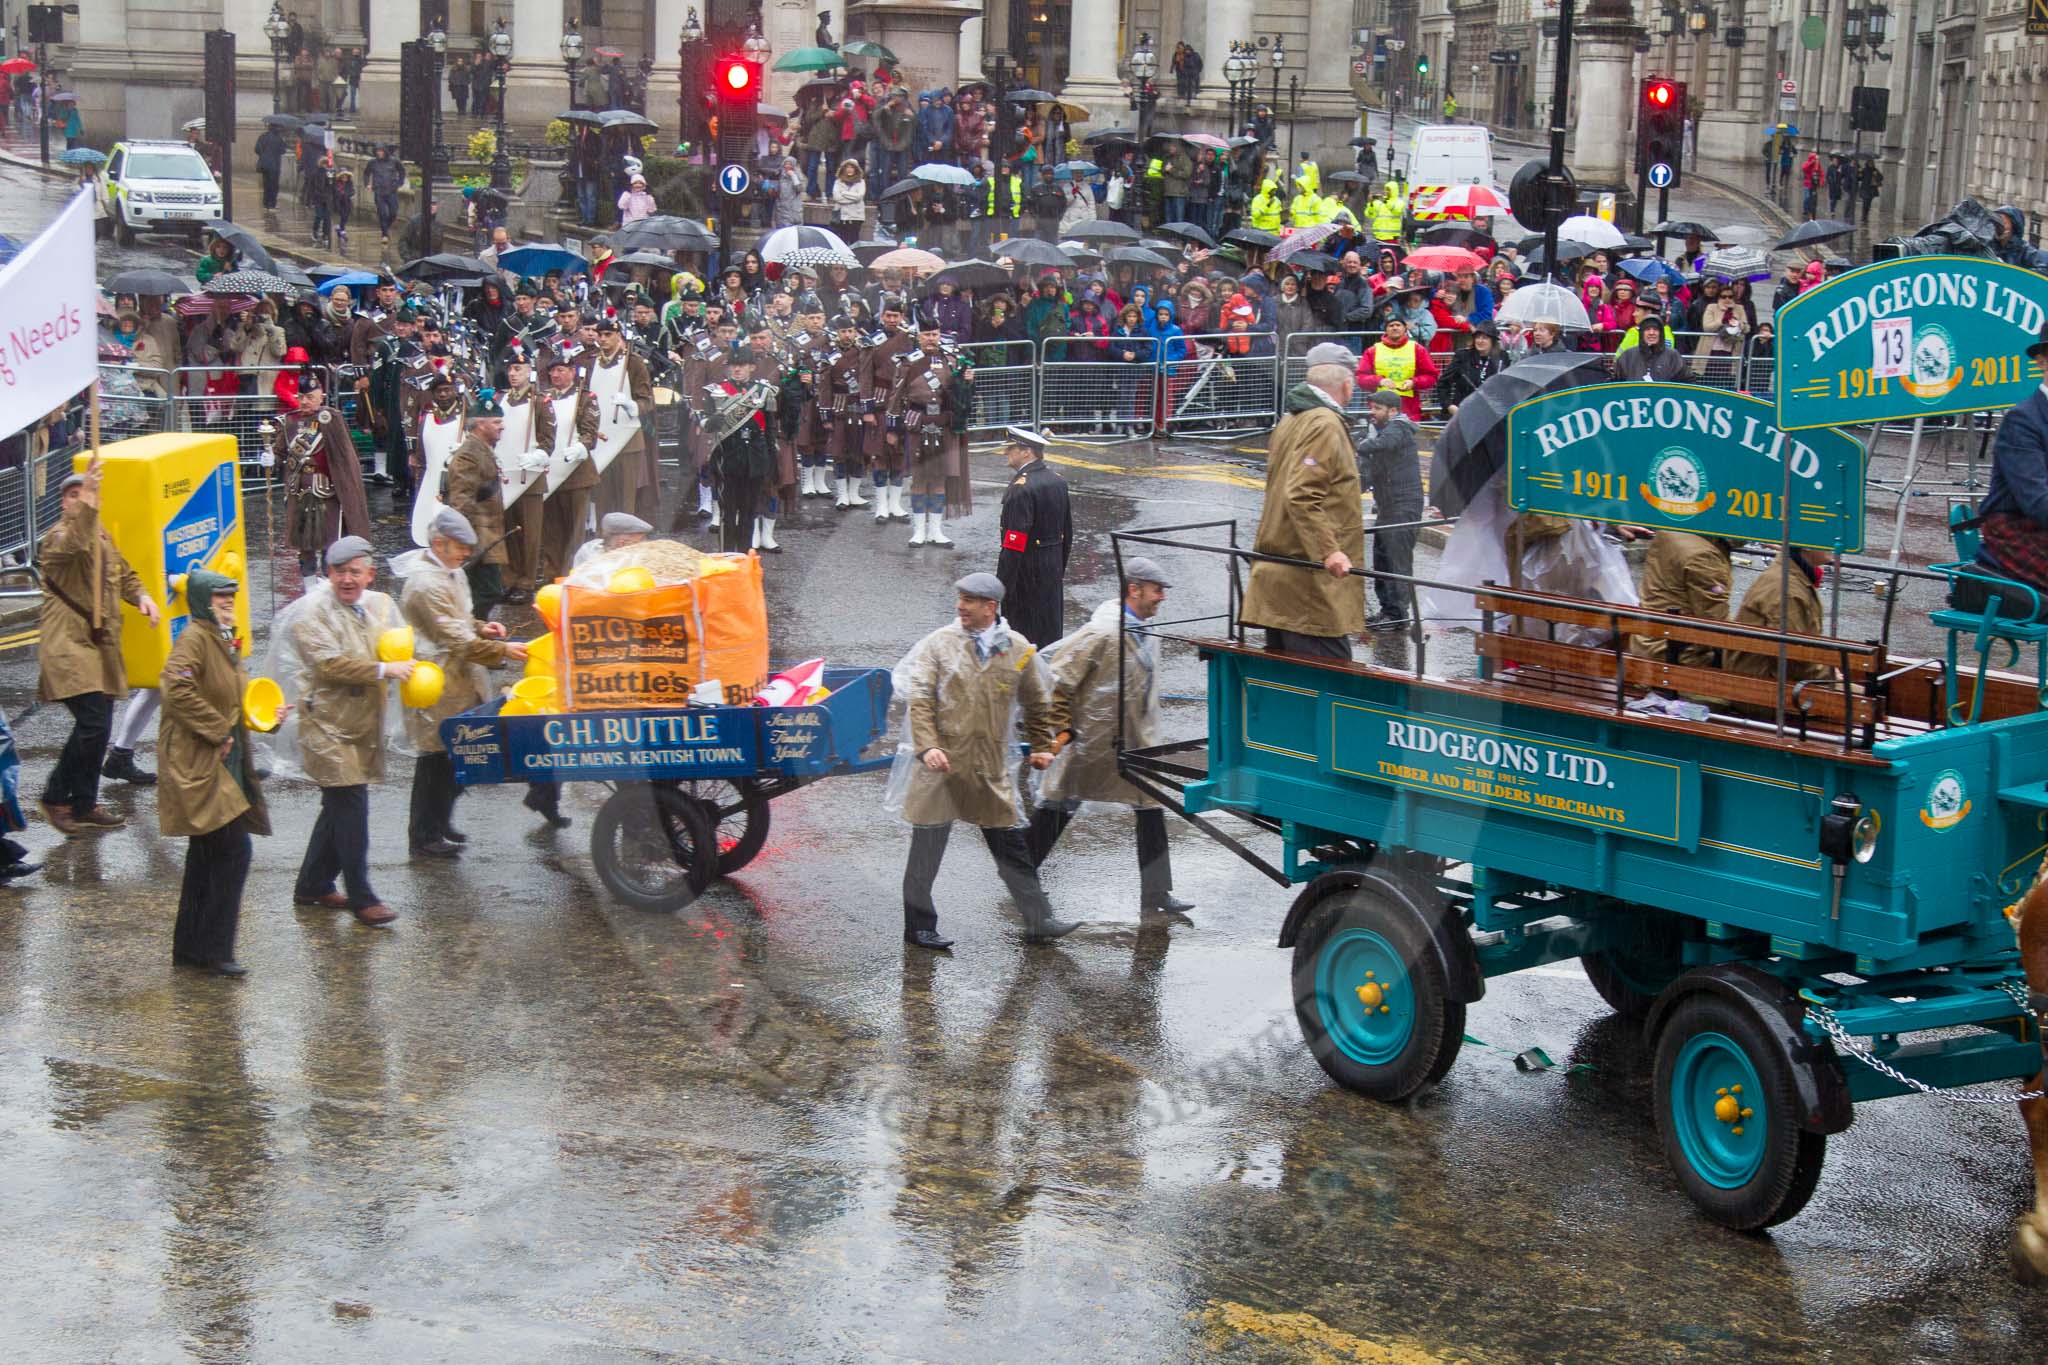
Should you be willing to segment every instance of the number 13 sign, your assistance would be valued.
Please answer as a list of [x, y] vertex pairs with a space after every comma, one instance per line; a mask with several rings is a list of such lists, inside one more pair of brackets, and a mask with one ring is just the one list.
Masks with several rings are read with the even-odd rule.
[[1873, 349], [1873, 361], [1870, 372], [1872, 378], [1901, 378], [1909, 374], [1909, 359], [1913, 335], [1911, 319], [1904, 317], [1890, 317], [1874, 321], [1871, 325]]

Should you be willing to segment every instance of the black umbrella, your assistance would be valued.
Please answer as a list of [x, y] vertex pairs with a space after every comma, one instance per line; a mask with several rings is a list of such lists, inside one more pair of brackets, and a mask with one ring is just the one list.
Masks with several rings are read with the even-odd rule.
[[1065, 268], [1073, 262], [1054, 245], [1034, 238], [1013, 238], [996, 245], [995, 252], [996, 258], [1011, 260], [1026, 266], [1044, 268]]
[[1431, 466], [1430, 503], [1448, 516], [1457, 516], [1485, 484], [1505, 466], [1507, 416], [1516, 405], [1538, 395], [1608, 382], [1605, 356], [1583, 352], [1546, 352], [1526, 357], [1485, 381], [1460, 404], [1437, 442]]
[[152, 268], [138, 268], [119, 272], [105, 281], [102, 287], [107, 294], [129, 293], [137, 295], [162, 296], [197, 292], [197, 285], [192, 281], [164, 270]]
[[847, 86], [848, 78], [840, 77], [838, 78], [816, 78], [806, 81], [796, 89], [795, 95], [799, 100], [809, 94], [818, 94], [837, 90]]
[[1654, 249], [1654, 243], [1650, 238], [1634, 234], [1624, 234], [1622, 251], [1644, 251]]
[[1780, 250], [1798, 247], [1813, 246], [1854, 234], [1854, 225], [1836, 220], [1808, 220], [1797, 227], [1777, 242], [1774, 248]]
[[204, 225], [205, 231], [230, 243], [240, 256], [244, 267], [276, 273], [275, 262], [266, 248], [243, 226], [224, 220], [213, 220]]
[[930, 183], [913, 178], [906, 178], [891, 185], [878, 196], [879, 201], [887, 201], [916, 191], [934, 188]]
[[1034, 103], [1049, 102], [1058, 98], [1054, 94], [1033, 88], [1006, 90], [1006, 97], [1012, 101], [1022, 103]]
[[656, 251], [641, 250], [613, 257], [611, 261], [611, 266], [642, 266], [671, 271], [677, 271], [683, 268], [669, 257]]
[[1476, 250], [1481, 246], [1496, 246], [1494, 239], [1482, 231], [1463, 224], [1444, 223], [1432, 226], [1419, 233], [1417, 239], [1418, 245], [1450, 245]]
[[928, 292], [934, 292], [940, 283], [951, 283], [960, 289], [1006, 288], [1014, 279], [1012, 270], [997, 263], [978, 260], [970, 260], [949, 266], [930, 278]]
[[443, 281], [460, 277], [492, 277], [498, 274], [497, 268], [476, 258], [452, 253], [438, 253], [403, 263], [395, 272], [399, 278], [426, 282]]
[[1325, 182], [1333, 183], [1357, 184], [1362, 185], [1368, 183], [1367, 177], [1359, 173], [1351, 171], [1339, 171], [1323, 177]]
[[264, 116], [262, 122], [267, 126], [275, 128], [295, 130], [302, 126], [302, 120], [294, 115], [283, 113], [272, 113]]
[[565, 112], [555, 115], [558, 120], [574, 124], [579, 123], [600, 128], [603, 124], [603, 116], [598, 111], [578, 109]]
[[1348, 145], [1355, 148], [1359, 148], [1376, 145], [1375, 140], [1363, 137], [1355, 137], [1349, 141]]
[[1658, 224], [1647, 230], [1652, 235], [1660, 234], [1679, 237], [1697, 236], [1704, 241], [1715, 240], [1717, 230], [1701, 223], [1689, 220], [1673, 220]]
[[291, 261], [279, 261], [273, 263], [272, 274], [294, 287], [312, 287], [315, 282], [308, 273]]
[[245, 294], [258, 295], [287, 292], [291, 286], [273, 273], [245, 268], [214, 276], [204, 287], [204, 292], [211, 295]]
[[1189, 222], [1173, 222], [1159, 225], [1154, 231], [1164, 236], [1176, 237], [1195, 244], [1214, 249], [1218, 244], [1214, 237], [1203, 227]]
[[658, 251], [708, 251], [717, 249], [717, 239], [703, 223], [676, 216], [657, 214], [619, 228], [611, 234], [611, 245], [615, 251], [653, 250]]
[[1105, 219], [1082, 223], [1071, 232], [1064, 235], [1065, 239], [1087, 242], [1135, 243], [1141, 238], [1138, 230], [1126, 224], [1112, 220]]
[[1099, 263], [1104, 259], [1101, 253], [1079, 243], [1062, 244], [1059, 249], [1076, 265], [1091, 265]]
[[[1599, 248], [1594, 248], [1584, 243], [1568, 241], [1560, 241], [1558, 249], [1558, 259], [1560, 263], [1567, 264], [1583, 259]], [[1540, 269], [1547, 263], [1539, 242], [1536, 248], [1528, 251], [1524, 258], [1524, 264], [1531, 269]]]
[[1106, 260], [1111, 263], [1144, 266], [1172, 270], [1174, 263], [1156, 252], [1140, 246], [1120, 246], [1107, 253]]
[[880, 256], [899, 248], [900, 244], [893, 241], [862, 240], [848, 244], [848, 248], [863, 267]]
[[1284, 263], [1289, 266], [1313, 271], [1326, 272], [1336, 270], [1339, 265], [1338, 260], [1327, 253], [1313, 250], [1305, 250], [1295, 254]]
[[1268, 249], [1278, 244], [1281, 239], [1277, 234], [1260, 229], [1248, 227], [1240, 227], [1226, 234], [1223, 240], [1256, 249]]
[[616, 109], [603, 111], [599, 115], [599, 125], [607, 130], [618, 128], [639, 128], [650, 132], [658, 130], [658, 125], [646, 116], [634, 111]]
[[1111, 142], [1121, 142], [1135, 145], [1138, 140], [1137, 133], [1131, 129], [1119, 127], [1101, 130], [1092, 133], [1082, 140], [1087, 145], [1100, 145]]

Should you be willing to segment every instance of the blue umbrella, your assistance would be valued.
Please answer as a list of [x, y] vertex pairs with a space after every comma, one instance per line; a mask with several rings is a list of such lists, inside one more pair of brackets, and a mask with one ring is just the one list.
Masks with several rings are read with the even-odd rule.
[[380, 281], [380, 277], [371, 272], [354, 270], [321, 280], [315, 287], [315, 292], [324, 297], [337, 287], [346, 286], [352, 288], [375, 287]]
[[1105, 173], [1102, 167], [1093, 162], [1078, 160], [1061, 163], [1055, 170], [1065, 172], [1070, 176], [1078, 176], [1084, 178], [1101, 175]]
[[16, 240], [0, 233], [0, 265], [12, 260], [18, 255], [23, 245]]
[[528, 244], [499, 252], [496, 262], [500, 269], [514, 274], [538, 278], [553, 270], [568, 274], [588, 270], [589, 264], [583, 257], [563, 246], [551, 244]]
[[1626, 258], [1620, 262], [1620, 269], [1644, 285], [1653, 285], [1657, 279], [1667, 279], [1675, 288], [1687, 283], [1687, 277], [1680, 271], [1665, 261], [1651, 258]]
[[86, 147], [68, 148], [57, 156], [57, 160], [64, 164], [73, 165], [102, 165], [109, 159], [106, 155], [94, 149]]

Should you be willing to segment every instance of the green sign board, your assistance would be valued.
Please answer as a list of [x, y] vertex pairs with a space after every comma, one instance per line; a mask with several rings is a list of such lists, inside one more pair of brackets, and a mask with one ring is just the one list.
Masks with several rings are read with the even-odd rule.
[[2041, 383], [2025, 354], [2048, 319], [2048, 278], [2025, 269], [1978, 257], [1936, 256], [1887, 261], [1842, 274], [1798, 296], [1776, 313], [1775, 391], [1779, 427], [1789, 431], [2008, 408], [2024, 400]]
[[1699, 834], [1699, 772], [1695, 763], [1640, 756], [1564, 742], [1552, 736], [1499, 727], [1421, 717], [1411, 712], [1340, 700], [1332, 700], [1333, 772], [1448, 798], [1694, 849]]
[[[1508, 416], [1508, 500], [1517, 510], [1674, 529], [1740, 541], [1777, 542], [1788, 533], [1792, 545], [1847, 551], [1862, 549], [1864, 521], [1864, 450], [1860, 442], [1834, 431], [1787, 433], [1775, 424], [1772, 404], [1734, 392], [1684, 384], [1618, 383], [1542, 395], [1517, 405]], [[1786, 462], [1792, 475], [1787, 501]]]

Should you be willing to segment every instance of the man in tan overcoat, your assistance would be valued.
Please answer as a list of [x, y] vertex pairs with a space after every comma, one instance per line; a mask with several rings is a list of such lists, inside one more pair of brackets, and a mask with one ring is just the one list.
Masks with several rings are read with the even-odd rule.
[[444, 507], [431, 523], [429, 545], [406, 575], [400, 601], [402, 616], [415, 632], [415, 660], [436, 662], [446, 676], [440, 699], [431, 707], [406, 709], [408, 734], [418, 751], [409, 815], [409, 845], [415, 856], [457, 857], [467, 837], [450, 827], [453, 807], [460, 791], [439, 731], [440, 721], [481, 704], [488, 684], [485, 669], [527, 657], [524, 644], [505, 641], [503, 625], [476, 621], [463, 566], [477, 543], [477, 533], [460, 513]]
[[189, 838], [173, 944], [173, 962], [236, 977], [246, 974], [233, 955], [241, 898], [251, 860], [252, 834], [269, 835], [271, 829], [242, 711], [247, 682], [235, 629], [236, 581], [204, 569], [189, 573], [186, 589], [190, 622], [170, 652], [159, 680], [162, 693], [157, 797], [160, 833]]
[[123, 817], [98, 804], [98, 787], [110, 735], [114, 701], [128, 694], [120, 648], [121, 602], [133, 603], [153, 628], [161, 617], [158, 606], [114, 544], [98, 518], [102, 462], [96, 454], [83, 474], [73, 473], [62, 480], [60, 518], [43, 537], [38, 555], [45, 593], [40, 612], [38, 700], [63, 703], [72, 714], [74, 726], [43, 792], [42, 809], [50, 824], [66, 835], [122, 826]]
[[369, 784], [385, 780], [387, 682], [408, 680], [416, 666], [413, 660], [381, 661], [376, 650], [380, 633], [400, 625], [399, 611], [388, 595], [369, 590], [376, 574], [373, 546], [360, 536], [338, 539], [325, 553], [328, 591], [309, 597], [292, 622], [293, 647], [301, 670], [295, 681], [299, 712], [297, 743], [305, 775], [321, 788], [321, 808], [293, 889], [296, 906], [349, 911], [367, 927], [385, 927], [397, 918], [373, 891], [369, 877]]
[[1156, 640], [1143, 629], [1157, 614], [1170, 586], [1158, 562], [1141, 556], [1125, 564], [1123, 597], [1102, 603], [1083, 627], [1047, 650], [1051, 676], [1050, 726], [1055, 757], [1046, 770], [1029, 835], [1034, 863], [1041, 865], [1084, 800], [1127, 806], [1134, 810], [1141, 889], [1141, 912], [1187, 913], [1195, 906], [1173, 894], [1164, 808], [1118, 771], [1119, 730], [1122, 747], [1136, 749], [1161, 744]]
[[1352, 656], [1349, 637], [1365, 629], [1363, 580], [1352, 572], [1364, 555], [1361, 485], [1344, 415], [1355, 386], [1348, 350], [1335, 343], [1323, 343], [1309, 350], [1307, 377], [1285, 395], [1285, 415], [1270, 439], [1264, 504], [1254, 546], [1258, 553], [1311, 562], [1321, 568], [1254, 563], [1241, 612], [1242, 623], [1264, 627], [1268, 651], [1347, 660]]
[[1010, 762], [1011, 729], [1018, 709], [1032, 767], [1043, 769], [1050, 763], [1049, 691], [1031, 642], [1011, 633], [999, 616], [1004, 587], [995, 574], [969, 574], [957, 582], [956, 622], [929, 634], [905, 660], [910, 776], [902, 813], [914, 830], [903, 884], [906, 943], [932, 950], [947, 950], [953, 941], [939, 934], [931, 892], [955, 820], [979, 826], [1005, 886], [1025, 919], [1027, 942], [1047, 942], [1078, 926], [1054, 917], [1030, 856]]

